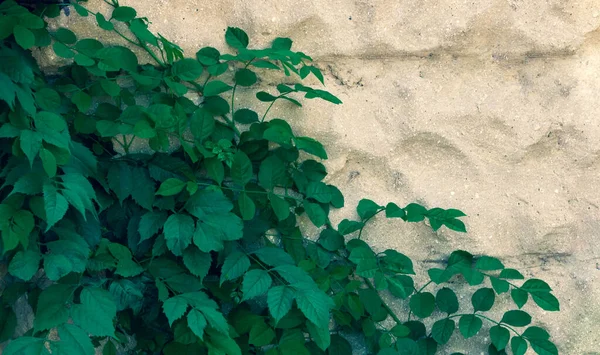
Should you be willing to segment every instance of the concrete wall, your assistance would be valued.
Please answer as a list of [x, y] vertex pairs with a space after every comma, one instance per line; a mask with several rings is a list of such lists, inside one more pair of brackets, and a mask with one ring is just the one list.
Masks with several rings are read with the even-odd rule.
[[[226, 26], [239, 26], [249, 33], [252, 48], [266, 45], [275, 37], [292, 37], [295, 48], [311, 55], [326, 75], [326, 87], [345, 102], [339, 106], [308, 100], [301, 111], [284, 104], [276, 105], [270, 116], [287, 118], [299, 134], [312, 136], [324, 142], [328, 150], [329, 183], [337, 184], [346, 196], [346, 208], [334, 214], [336, 221], [354, 214], [354, 205], [365, 196], [383, 204], [390, 201], [403, 205], [416, 200], [429, 207], [458, 208], [466, 212], [467, 235], [443, 229], [435, 233], [425, 226], [377, 219], [367, 232], [367, 240], [379, 249], [394, 248], [418, 260], [419, 269], [432, 267], [456, 248], [500, 257], [506, 264], [549, 282], [561, 302], [561, 313], [547, 313], [527, 304], [538, 325], [548, 327], [562, 354], [600, 354], [600, 106], [600, 2], [593, 0], [412, 0], [313, 0], [212, 1], [184, 0], [121, 0], [120, 4], [134, 7], [152, 21], [151, 29], [176, 42], [191, 56], [206, 44], [227, 51], [223, 38]], [[59, 21], [79, 33], [98, 36], [87, 21], [72, 15]], [[478, 344], [453, 336], [453, 350], [471, 354]], [[90, 0], [89, 8], [105, 11], [106, 5], [100, 0]], [[239, 94], [238, 108], [243, 106], [254, 93]], [[261, 85], [270, 90], [271, 75]]]

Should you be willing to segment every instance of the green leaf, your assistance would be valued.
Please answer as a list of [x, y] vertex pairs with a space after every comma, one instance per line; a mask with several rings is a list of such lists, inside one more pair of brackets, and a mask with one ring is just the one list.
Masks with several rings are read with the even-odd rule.
[[225, 36], [226, 43], [231, 46], [239, 50], [247, 47], [249, 43], [249, 39], [247, 34], [239, 28], [232, 27], [228, 27]]
[[13, 32], [16, 42], [24, 49], [29, 49], [35, 45], [35, 36], [33, 32], [21, 25], [17, 25], [13, 28]]
[[59, 221], [63, 218], [68, 208], [68, 203], [64, 196], [60, 194], [55, 186], [51, 182], [46, 182], [43, 187], [44, 207], [45, 212], [46, 216], [46, 224], [47, 222], [46, 231], [47, 231]]
[[324, 248], [329, 251], [336, 251], [344, 246], [344, 238], [341, 234], [336, 231], [332, 229], [324, 229], [320, 234], [319, 243]]
[[521, 327], [525, 326], [531, 323], [531, 316], [527, 313], [523, 311], [519, 310], [512, 310], [505, 312], [502, 318], [501, 322], [512, 326]]
[[9, 273], [25, 281], [29, 281], [37, 272], [39, 269], [39, 265], [41, 258], [40, 253], [36, 251], [30, 250], [26, 250], [24, 251], [20, 251], [15, 254], [10, 262], [8, 269]]
[[39, 132], [28, 130], [22, 130], [20, 136], [20, 147], [30, 162], [30, 166], [33, 166], [33, 162], [42, 146], [42, 136]]
[[295, 291], [292, 287], [286, 286], [275, 286], [268, 291], [267, 300], [268, 308], [276, 323], [282, 318], [291, 310], [292, 304], [295, 298]]
[[181, 256], [183, 252], [191, 243], [195, 228], [194, 220], [188, 215], [182, 214], [172, 214], [165, 223], [164, 230], [165, 240], [169, 249], [177, 256]]
[[531, 341], [533, 339], [538, 339], [547, 340], [550, 338], [550, 334], [544, 329], [536, 326], [530, 326], [532, 327], [528, 327], [522, 335], [524, 337]]
[[500, 260], [496, 258], [487, 256], [481, 256], [477, 261], [475, 265], [476, 268], [482, 270], [497, 270], [504, 269], [504, 266]]
[[386, 265], [386, 269], [392, 271], [396, 273], [410, 274], [414, 275], [415, 273], [413, 268], [413, 264], [410, 258], [392, 249], [385, 250], [385, 256], [383, 259]]
[[209, 81], [205, 86], [203, 92], [204, 96], [213, 96], [218, 95], [224, 92], [226, 92], [232, 89], [233, 88], [229, 85], [221, 81], [217, 80], [212, 80], [214, 81]]
[[71, 97], [71, 101], [76, 105], [80, 112], [85, 113], [88, 111], [91, 105], [91, 99], [90, 95], [89, 95], [83, 91], [78, 91]]
[[237, 85], [246, 87], [251, 86], [257, 82], [257, 77], [255, 73], [249, 69], [243, 68], [244, 69], [239, 69], [235, 74], [235, 81]]
[[163, 182], [156, 193], [156, 195], [169, 196], [175, 195], [181, 192], [186, 185], [186, 182], [180, 180], [176, 178], [169, 178]]
[[436, 295], [436, 302], [438, 307], [441, 311], [449, 314], [456, 313], [459, 308], [459, 304], [458, 299], [454, 291], [450, 288], [444, 287], [439, 290]]
[[542, 355], [558, 355], [558, 350], [556, 346], [550, 341], [546, 339], [529, 339], [530, 344], [532, 348], [537, 354]]
[[319, 202], [324, 203], [329, 203], [332, 198], [331, 191], [325, 183], [319, 182], [309, 182], [306, 188], [306, 198], [312, 198]]
[[490, 279], [493, 289], [499, 294], [506, 292], [510, 289], [510, 285], [507, 281], [494, 277], [490, 277]]
[[206, 168], [208, 176], [220, 185], [224, 178], [224, 173], [225, 175], [223, 164], [221, 160], [216, 157], [211, 158], [204, 159], [204, 164]]
[[526, 353], [528, 346], [527, 347], [527, 342], [521, 337], [513, 337], [511, 340], [511, 349], [514, 355], [523, 355]]
[[437, 343], [442, 344], [446, 344], [449, 340], [453, 333], [455, 329], [455, 322], [451, 319], [446, 318], [437, 321], [433, 324], [431, 332], [433, 338]]
[[45, 339], [25, 336], [22, 336], [10, 342], [6, 347], [3, 352], [4, 355], [41, 355], [50, 354], [45, 344], [46, 343]]
[[331, 343], [331, 339], [330, 330], [325, 327], [319, 327], [311, 322], [307, 322], [306, 325], [308, 329], [309, 333], [311, 337], [319, 348], [324, 351], [328, 349]]
[[520, 289], [516, 288], [511, 291], [511, 297], [517, 306], [518, 308], [522, 308], [526, 303], [528, 299], [528, 293]]
[[183, 254], [183, 260], [184, 264], [192, 274], [202, 279], [207, 276], [212, 262], [211, 254], [202, 252], [195, 247], [188, 247]]
[[489, 288], [481, 288], [475, 292], [472, 296], [471, 301], [475, 312], [482, 311], [487, 311], [491, 309], [495, 301], [495, 294], [493, 289]]
[[313, 287], [311, 287], [303, 283], [293, 285], [296, 290], [296, 302], [298, 307], [309, 320], [319, 327], [328, 327], [330, 316], [330, 311], [334, 306], [333, 300], [326, 294], [322, 291]]
[[242, 219], [246, 220], [250, 220], [254, 218], [256, 210], [256, 207], [252, 199], [244, 192], [242, 192], [238, 200], [238, 203]]
[[305, 211], [312, 223], [317, 227], [321, 227], [326, 223], [327, 219], [327, 214], [319, 204], [315, 203], [308, 202], [305, 200], [303, 204]]
[[37, 105], [41, 108], [45, 110], [52, 111], [58, 110], [60, 106], [61, 100], [59, 94], [55, 90], [48, 88], [42, 88], [35, 93], [35, 100]]
[[270, 156], [263, 160], [260, 166], [259, 171], [258, 178], [260, 185], [266, 189], [270, 190], [284, 182], [286, 178], [286, 166], [278, 157], [274, 156]]
[[12, 339], [16, 329], [17, 323], [16, 315], [11, 307], [5, 307], [3, 304], [0, 308], [0, 343], [3, 343], [8, 340]]
[[327, 159], [328, 157], [326, 152], [324, 148], [321, 143], [312, 138], [306, 137], [295, 137], [294, 140], [296, 147], [297, 148], [322, 159]]
[[389, 284], [389, 289], [392, 294], [397, 297], [404, 299], [408, 298], [412, 293], [414, 289], [414, 282], [412, 278], [404, 275], [397, 275], [390, 277], [385, 278]]
[[432, 313], [435, 307], [435, 299], [434, 295], [428, 292], [422, 292], [416, 294], [412, 296], [409, 303], [411, 311], [417, 316], [421, 318], [429, 317]]
[[42, 162], [43, 167], [45, 171], [48, 175], [51, 178], [55, 176], [57, 172], [57, 162], [55, 157], [52, 153], [52, 152], [44, 148], [40, 148], [39, 155]]
[[192, 309], [187, 316], [188, 325], [194, 334], [202, 339], [203, 339], [204, 331], [207, 325], [206, 319], [201, 312], [195, 309]]
[[506, 345], [507, 345], [510, 338], [510, 331], [506, 328], [501, 326], [495, 325], [490, 328], [490, 336], [492, 343], [496, 348], [497, 350], [501, 350], [505, 349]]
[[77, 38], [75, 34], [70, 30], [66, 28], [65, 28], [60, 27], [54, 34], [57, 40], [58, 40], [66, 44], [74, 44], [77, 42]]
[[114, 332], [115, 328], [113, 324], [113, 320], [116, 316], [117, 308], [115, 303], [110, 293], [104, 289], [93, 287], [85, 287], [80, 295], [81, 305], [74, 305], [71, 311], [71, 316], [75, 324], [79, 325], [83, 330], [92, 335], [97, 336], [114, 336]]
[[78, 355], [88, 355], [94, 353], [94, 347], [88, 334], [79, 327], [71, 324], [63, 324], [58, 327], [58, 334], [60, 338], [60, 342], [57, 343], [57, 347], [60, 353]]
[[96, 20], [100, 28], [101, 28], [108, 31], [112, 31], [114, 29], [114, 25], [110, 22], [106, 20], [106, 18], [99, 12], [95, 14]]
[[271, 202], [271, 206], [275, 214], [280, 221], [286, 220], [290, 214], [290, 206], [288, 202], [284, 199], [275, 194], [271, 193], [267, 196], [269, 196], [269, 201]]
[[366, 199], [361, 199], [357, 207], [357, 212], [359, 216], [362, 220], [365, 220], [371, 218], [383, 207], [370, 200]]
[[130, 22], [129, 28], [132, 33], [142, 41], [146, 42], [158, 47], [158, 42], [156, 37], [153, 33], [148, 30], [148, 27], [142, 19], [135, 19]]
[[425, 216], [427, 212], [426, 208], [420, 205], [415, 203], [411, 203], [404, 208], [407, 214], [406, 219], [409, 222], [418, 222], [423, 221]]
[[285, 38], [279, 37], [272, 42], [272, 47], [273, 49], [277, 49], [290, 50], [292, 46], [293, 41], [289, 38]]
[[250, 261], [248, 257], [243, 253], [238, 251], [234, 251], [225, 258], [221, 271], [220, 284], [222, 284], [226, 281], [235, 279], [243, 275], [247, 271], [250, 266]]
[[67, 46], [64, 44], [60, 42], [55, 42], [52, 47], [56, 55], [60, 57], [68, 59], [73, 58], [75, 57], [76, 53]]
[[100, 79], [100, 84], [103, 90], [110, 96], [115, 97], [120, 95], [121, 89], [119, 85], [114, 81], [107, 79], [102, 79], [101, 81]]
[[220, 56], [220, 52], [216, 49], [211, 47], [205, 47], [201, 49], [196, 53], [196, 56], [199, 62], [207, 66], [218, 64]]
[[532, 292], [531, 295], [534, 301], [538, 306], [547, 311], [560, 311], [559, 301], [555, 296], [548, 292]]
[[552, 291], [552, 290], [548, 284], [542, 280], [536, 279], [531, 279], [526, 281], [525, 281], [521, 287], [522, 290], [525, 291], [532, 293], [535, 292], [548, 292]]
[[257, 347], [261, 347], [270, 344], [275, 337], [275, 333], [272, 328], [267, 325], [266, 323], [261, 321], [254, 324], [250, 330], [248, 342], [253, 345]]
[[287, 122], [283, 120], [279, 119], [274, 119], [267, 123], [268, 127], [263, 134], [263, 138], [281, 145], [288, 146], [291, 144], [291, 140], [294, 136], [291, 128]]
[[245, 109], [241, 109], [237, 110], [233, 116], [233, 119], [237, 122], [241, 123], [242, 124], [250, 124], [256, 122], [258, 122], [259, 118], [257, 113], [249, 109], [243, 108]]
[[502, 270], [499, 275], [499, 278], [508, 279], [524, 279], [524, 276], [518, 271], [514, 269], [507, 268]]
[[385, 208], [386, 218], [400, 218], [405, 219], [406, 217], [406, 212], [401, 208], [395, 204], [393, 203], [388, 203]]
[[114, 9], [112, 13], [112, 18], [119, 21], [126, 22], [133, 20], [137, 15], [137, 13], [135, 9], [130, 7], [124, 6], [119, 6]]
[[207, 138], [212, 134], [215, 129], [215, 121], [213, 117], [210, 113], [203, 109], [197, 109], [192, 115], [190, 122], [190, 129], [196, 140], [202, 141]]
[[230, 174], [233, 181], [243, 186], [250, 182], [253, 176], [252, 164], [250, 160], [246, 154], [240, 150], [238, 150], [233, 157]]
[[188, 307], [188, 303], [185, 299], [181, 297], [177, 296], [170, 298], [163, 303], [163, 310], [168, 320], [170, 325], [172, 326], [173, 322], [182, 317], [186, 311]]
[[64, 323], [66, 323], [69, 317], [69, 311], [65, 304], [72, 301], [72, 294], [75, 290], [75, 286], [60, 284], [54, 284], [43, 290], [38, 299], [34, 321], [34, 328], [36, 332], [50, 329]]
[[482, 326], [482, 320], [475, 315], [462, 315], [459, 321], [459, 329], [464, 338], [468, 339], [478, 333]]
[[172, 74], [178, 77], [183, 80], [188, 81], [193, 81], [197, 79], [201, 75], [203, 70], [201, 64], [197, 60], [189, 58], [184, 58], [174, 63], [172, 67]]
[[340, 222], [338, 226], [338, 230], [341, 234], [345, 235], [350, 234], [361, 229], [364, 225], [363, 223], [355, 221], [351, 221], [347, 219], [345, 219]]
[[272, 283], [272, 279], [266, 271], [260, 269], [256, 269], [250, 271], [245, 274], [242, 284], [242, 290], [243, 296], [242, 301], [250, 299], [261, 295], [267, 292], [270, 287]]
[[272, 102], [276, 100], [278, 98], [268, 93], [263, 91], [259, 91], [258, 93], [257, 91], [256, 97], [259, 101], [266, 102]]

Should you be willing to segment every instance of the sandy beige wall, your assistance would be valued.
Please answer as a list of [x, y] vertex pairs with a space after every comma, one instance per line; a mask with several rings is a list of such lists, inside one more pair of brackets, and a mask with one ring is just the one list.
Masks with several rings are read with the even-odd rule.
[[[345, 102], [340, 106], [311, 101], [300, 111], [283, 104], [272, 110], [273, 116], [290, 119], [298, 133], [324, 140], [329, 152], [329, 181], [341, 187], [349, 207], [335, 214], [336, 220], [353, 215], [353, 208], [361, 197], [369, 197], [381, 203], [392, 201], [402, 205], [416, 200], [429, 207], [458, 208], [466, 212], [467, 235], [444, 230], [432, 232], [427, 226], [377, 220], [368, 232], [368, 238], [378, 249], [395, 248], [417, 259], [421, 267], [431, 267], [456, 248], [496, 256], [527, 274], [547, 280], [554, 288], [562, 307], [561, 313], [547, 313], [528, 306], [542, 326], [549, 327], [562, 354], [600, 354], [600, 103], [600, 2], [593, 0], [489, 0], [353, 1], [343, 0], [313, 1], [269, 0], [265, 1], [121, 0], [122, 5], [132, 6], [153, 22], [151, 29], [176, 42], [191, 56], [202, 46], [210, 45], [225, 50], [223, 36], [226, 26], [239, 26], [249, 33], [252, 46], [263, 46], [279, 35], [293, 38], [296, 48], [310, 54], [326, 75], [326, 87]], [[73, 15], [60, 21], [83, 32], [90, 26]], [[475, 343], [457, 342], [453, 350], [472, 353]], [[90, 0], [90, 8], [105, 9], [101, 0]], [[246, 103], [249, 93], [240, 97], [238, 105]]]

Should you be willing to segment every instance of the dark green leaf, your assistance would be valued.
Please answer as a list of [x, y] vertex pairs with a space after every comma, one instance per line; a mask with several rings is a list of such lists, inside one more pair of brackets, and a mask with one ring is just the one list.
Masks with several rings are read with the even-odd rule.
[[124, 6], [119, 6], [114, 9], [112, 13], [112, 18], [119, 21], [126, 22], [133, 20], [136, 17], [137, 13], [135, 9], [130, 7]]
[[510, 333], [508, 329], [501, 326], [495, 325], [490, 328], [490, 337], [493, 344], [497, 350], [501, 350], [505, 349], [506, 345], [507, 345], [510, 338]]
[[[389, 289], [392, 294], [397, 297], [404, 299], [411, 295], [414, 290], [414, 282], [412, 278], [404, 275], [397, 275], [390, 277], [386, 277], [389, 284]], [[424, 300], [427, 301], [427, 299]]]
[[217, 80], [212, 80], [214, 81], [209, 81], [205, 86], [203, 92], [205, 96], [214, 96], [228, 91], [232, 89], [233, 88], [229, 85], [221, 81]]
[[192, 274], [202, 279], [208, 275], [212, 260], [210, 254], [202, 252], [195, 247], [191, 246], [186, 249], [183, 254], [183, 260], [184, 264]]
[[511, 291], [511, 297], [517, 306], [518, 308], [522, 308], [525, 303], [526, 305], [526, 303], [528, 299], [528, 293], [520, 289], [516, 288]]
[[240, 123], [243, 124], [250, 124], [256, 122], [258, 122], [258, 117], [257, 113], [249, 109], [243, 108], [245, 109], [240, 109], [236, 111], [233, 117], [235, 121]]
[[186, 58], [178, 61], [173, 64], [172, 69], [172, 74], [178, 77], [183, 80], [188, 81], [192, 81], [197, 79], [201, 75], [203, 70], [201, 64], [197, 60]]
[[70, 30], [66, 28], [59, 28], [54, 35], [56, 39], [66, 44], [74, 44], [77, 42], [77, 38], [75, 34]]
[[239, 50], [248, 46], [249, 42], [248, 35], [244, 31], [239, 28], [232, 27], [228, 27], [225, 36], [226, 43], [231, 46]]
[[242, 290], [243, 296], [242, 300], [247, 300], [266, 293], [272, 284], [272, 280], [268, 272], [261, 269], [256, 269], [247, 272], [244, 276], [242, 284]]
[[321, 143], [312, 138], [306, 137], [294, 137], [294, 141], [297, 148], [322, 159], [327, 159], [328, 157], [326, 152]]
[[493, 289], [489, 288], [481, 288], [475, 292], [472, 296], [471, 301], [475, 312], [482, 311], [487, 311], [491, 309], [495, 301], [495, 294]]
[[173, 214], [166, 220], [164, 227], [164, 233], [167, 246], [175, 255], [180, 256], [182, 255], [184, 250], [188, 247], [192, 240], [192, 237], [194, 233], [195, 225], [194, 221], [190, 216], [182, 214]]
[[315, 203], [308, 202], [305, 200], [303, 204], [305, 211], [312, 223], [317, 227], [321, 227], [326, 223], [327, 219], [327, 214], [319, 204]]
[[559, 301], [555, 296], [548, 292], [531, 292], [531, 295], [534, 301], [538, 306], [547, 311], [560, 311]]
[[269, 196], [269, 201], [271, 202], [271, 206], [275, 214], [280, 221], [286, 220], [290, 214], [290, 206], [288, 202], [284, 199], [275, 194], [271, 193]]
[[6, 347], [3, 352], [4, 355], [41, 355], [50, 354], [45, 344], [45, 340], [41, 338], [37, 338], [26, 336], [22, 336], [10, 342]]
[[478, 333], [482, 326], [482, 320], [474, 315], [465, 315], [460, 317], [459, 324], [459, 329], [464, 338], [470, 338]]
[[495, 270], [504, 269], [504, 266], [500, 260], [496, 258], [487, 256], [483, 256], [479, 258], [478, 259], [475, 265], [476, 268], [482, 270]]
[[423, 221], [425, 216], [427, 212], [427, 209], [420, 205], [415, 203], [411, 203], [404, 208], [407, 214], [406, 219], [409, 222], [418, 222]]
[[252, 164], [250, 160], [246, 154], [239, 149], [234, 155], [230, 174], [233, 181], [243, 186], [250, 182], [253, 176]]
[[25, 27], [21, 25], [17, 25], [13, 28], [13, 32], [16, 42], [24, 49], [29, 49], [35, 45], [35, 35], [30, 30]]
[[267, 300], [268, 307], [271, 314], [275, 320], [276, 323], [288, 313], [291, 309], [293, 301], [295, 297], [295, 291], [292, 287], [286, 286], [275, 286], [268, 291]]
[[516, 337], [516, 336], [511, 339], [511, 349], [514, 355], [523, 355], [526, 353], [528, 346], [527, 347], [527, 342], [521, 337]]
[[36, 92], [35, 96], [35, 100], [38, 106], [44, 110], [53, 111], [57, 110], [60, 106], [60, 97], [58, 93], [54, 90], [49, 88], [42, 88]]
[[256, 98], [259, 100], [263, 102], [271, 102], [276, 100], [278, 98], [268, 93], [263, 91], [259, 91], [258, 93], [257, 91]]
[[78, 355], [86, 355], [94, 353], [94, 347], [88, 334], [80, 328], [71, 324], [63, 324], [58, 327], [58, 334], [60, 337], [60, 341], [57, 345], [59, 353]]
[[235, 74], [235, 81], [237, 85], [248, 87], [256, 83], [257, 79], [257, 78], [256, 74], [252, 71], [246, 68], [238, 70]]
[[357, 212], [359, 216], [362, 220], [365, 220], [371, 218], [383, 207], [370, 200], [366, 199], [361, 199], [357, 207]]
[[424, 318], [429, 317], [432, 313], [435, 307], [435, 299], [434, 295], [428, 292], [422, 292], [416, 294], [411, 297], [410, 302], [410, 308], [413, 313], [420, 318]]
[[523, 311], [519, 310], [512, 310], [505, 312], [502, 318], [501, 322], [512, 326], [521, 327], [525, 326], [531, 323], [531, 316], [527, 313]]
[[74, 323], [79, 325], [84, 330], [90, 334], [96, 336], [114, 336], [114, 330], [113, 319], [116, 315], [117, 309], [113, 299], [108, 291], [99, 288], [91, 287], [85, 287], [80, 296], [81, 304], [73, 307], [71, 313]]
[[455, 322], [451, 319], [446, 318], [438, 321], [433, 324], [431, 332], [433, 338], [437, 343], [442, 344], [446, 344], [449, 340], [453, 333], [455, 329]]
[[529, 339], [530, 344], [532, 348], [537, 354], [542, 355], [558, 355], [558, 350], [556, 346], [550, 341], [546, 339]]
[[256, 207], [252, 199], [244, 192], [239, 195], [238, 204], [242, 218], [242, 219], [246, 220], [250, 220], [254, 218], [256, 210]]
[[37, 272], [39, 269], [39, 265], [41, 258], [40, 253], [36, 251], [30, 250], [26, 250], [24, 251], [20, 251], [15, 254], [10, 262], [8, 269], [9, 273], [25, 281], [29, 281]]
[[191, 131], [194, 136], [196, 140], [202, 141], [210, 136], [213, 132], [215, 128], [215, 121], [212, 115], [203, 109], [197, 109], [192, 115], [190, 121], [190, 125]]
[[441, 311], [449, 314], [456, 313], [459, 308], [459, 304], [458, 299], [454, 291], [450, 288], [444, 287], [439, 290], [436, 295], [436, 302], [438, 307]]
[[217, 49], [210, 47], [205, 47], [201, 49], [196, 53], [196, 56], [198, 60], [198, 61], [207, 66], [214, 65], [218, 63], [220, 57], [220, 53]]
[[247, 271], [250, 266], [250, 261], [247, 256], [243, 252], [236, 251], [228, 255], [225, 259], [221, 271], [220, 284], [226, 281], [235, 279], [243, 275]]

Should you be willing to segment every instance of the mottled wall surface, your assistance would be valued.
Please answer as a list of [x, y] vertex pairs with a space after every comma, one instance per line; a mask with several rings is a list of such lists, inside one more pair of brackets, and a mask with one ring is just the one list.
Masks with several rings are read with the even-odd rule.
[[[122, 5], [132, 6], [152, 21], [151, 29], [176, 42], [190, 56], [207, 44], [226, 51], [223, 37], [226, 26], [238, 26], [248, 31], [252, 46], [262, 47], [275, 37], [292, 37], [295, 48], [311, 55], [326, 75], [326, 87], [345, 102], [340, 106], [311, 101], [301, 110], [278, 103], [270, 116], [288, 118], [297, 132], [323, 141], [328, 149], [329, 182], [339, 185], [346, 196], [346, 208], [335, 213], [334, 220], [354, 215], [353, 209], [360, 198], [369, 197], [380, 203], [391, 201], [403, 205], [416, 200], [429, 207], [458, 208], [469, 214], [465, 219], [469, 234], [459, 234], [445, 229], [435, 232], [423, 225], [378, 220], [368, 229], [367, 238], [377, 249], [395, 248], [415, 258], [421, 268], [432, 267], [456, 248], [500, 257], [506, 264], [548, 281], [561, 301], [561, 313], [546, 313], [528, 304], [525, 309], [533, 312], [538, 324], [549, 328], [562, 354], [600, 354], [600, 103], [600, 3], [596, 0], [464, 0], [375, 1], [323, 0], [210, 1], [186, 0], [120, 0]], [[76, 14], [59, 21], [77, 32], [97, 36], [87, 20], [79, 20]], [[452, 349], [472, 354], [482, 340], [461, 342], [455, 333]], [[107, 10], [102, 0], [89, 0], [90, 9]], [[242, 107], [254, 93], [241, 94], [237, 106]], [[261, 85], [270, 90], [271, 74]]]

